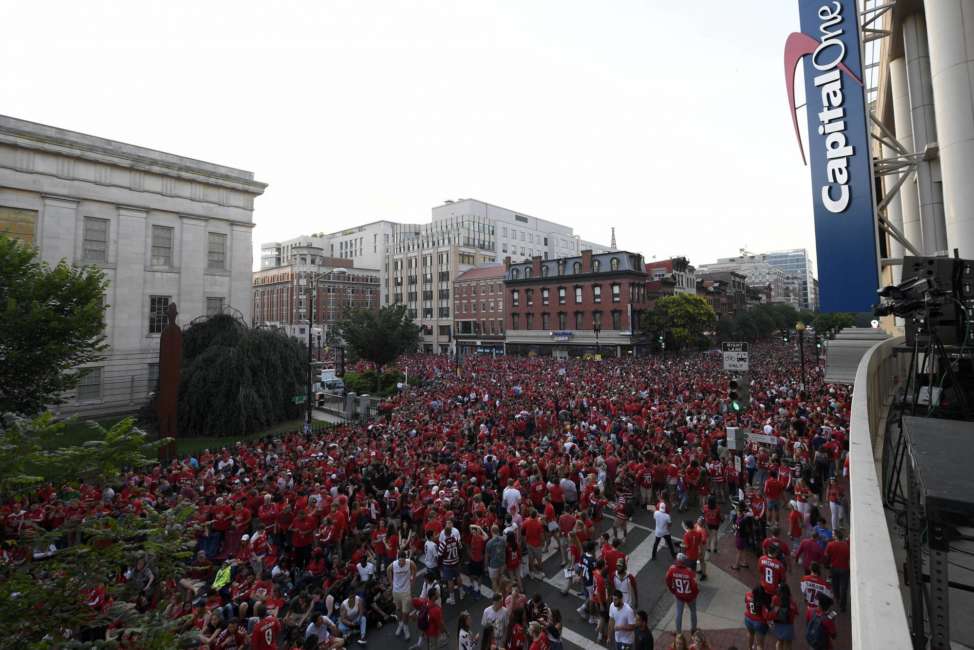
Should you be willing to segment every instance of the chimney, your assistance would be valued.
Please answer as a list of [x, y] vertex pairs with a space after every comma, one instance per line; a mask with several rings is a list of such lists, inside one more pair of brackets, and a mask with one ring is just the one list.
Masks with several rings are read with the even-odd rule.
[[541, 270], [541, 264], [542, 256], [533, 256], [532, 259], [532, 276], [536, 278], [542, 277]]
[[592, 255], [593, 253], [591, 249], [581, 250], [582, 262], [582, 273], [592, 273]]

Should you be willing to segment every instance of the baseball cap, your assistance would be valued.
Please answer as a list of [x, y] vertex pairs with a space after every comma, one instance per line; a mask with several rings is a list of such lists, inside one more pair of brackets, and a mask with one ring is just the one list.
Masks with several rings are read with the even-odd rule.
[[679, 553], [677, 556], [677, 561], [682, 562], [686, 562], [688, 558], [687, 557], [685, 553]]

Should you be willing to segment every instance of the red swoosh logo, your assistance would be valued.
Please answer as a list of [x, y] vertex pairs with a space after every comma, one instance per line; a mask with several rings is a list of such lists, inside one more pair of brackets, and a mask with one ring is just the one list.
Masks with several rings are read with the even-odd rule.
[[[819, 45], [819, 41], [803, 32], [793, 32], [787, 37], [784, 50], [784, 66], [786, 85], [786, 90], [795, 133], [804, 164], [807, 165], [807, 161], [801, 140], [797, 116], [794, 81], [799, 61], [805, 56], [813, 53]], [[839, 68], [861, 86], [864, 82], [856, 75], [843, 63], [839, 63]]]

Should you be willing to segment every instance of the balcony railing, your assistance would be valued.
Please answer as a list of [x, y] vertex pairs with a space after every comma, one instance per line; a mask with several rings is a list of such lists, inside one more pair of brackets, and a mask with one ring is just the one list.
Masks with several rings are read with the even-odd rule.
[[867, 351], [861, 360], [856, 371], [851, 409], [850, 434], [850, 491], [851, 595], [852, 647], [856, 649], [912, 649], [910, 632], [891, 538], [883, 503], [882, 464], [887, 415], [897, 387], [901, 384], [907, 371], [908, 357], [894, 354], [895, 347], [903, 344], [903, 336], [879, 342]]

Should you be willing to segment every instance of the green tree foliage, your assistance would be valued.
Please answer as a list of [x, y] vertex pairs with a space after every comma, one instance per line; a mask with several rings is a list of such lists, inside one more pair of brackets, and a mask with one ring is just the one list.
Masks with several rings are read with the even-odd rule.
[[379, 373], [374, 370], [368, 370], [362, 373], [350, 371], [346, 372], [343, 378], [346, 390], [360, 394], [368, 394], [374, 397], [387, 397], [397, 392], [397, 384], [404, 381], [404, 375], [397, 371]]
[[73, 267], [63, 261], [53, 268], [38, 259], [38, 251], [0, 233], [0, 413], [7, 412], [35, 415], [49, 405], [64, 402], [63, 394], [76, 386], [83, 373], [77, 366], [100, 360], [106, 347], [104, 341], [104, 313], [103, 296], [108, 283], [101, 271], [93, 267]]
[[409, 316], [404, 305], [389, 305], [381, 308], [378, 313], [370, 310], [354, 310], [340, 324], [341, 336], [356, 358], [367, 360], [376, 363], [380, 367], [393, 361], [401, 354], [415, 350], [419, 341], [419, 328]]
[[181, 435], [198, 436], [242, 436], [251, 434], [283, 421], [298, 418], [301, 407], [293, 403], [294, 396], [306, 394], [308, 378], [307, 350], [300, 342], [278, 330], [248, 327], [230, 315], [221, 314], [193, 324], [185, 330], [183, 337], [183, 365], [179, 397], [179, 428]]
[[856, 317], [853, 313], [837, 312], [823, 312], [816, 315], [812, 322], [813, 326], [818, 333], [828, 336], [832, 336], [839, 331], [845, 328], [854, 326], [856, 322]]
[[[114, 634], [132, 636], [132, 648], [176, 648], [184, 634], [178, 629], [180, 622], [166, 619], [158, 609], [141, 614], [135, 606], [139, 595], [133, 592], [133, 583], [118, 582], [120, 567], [133, 566], [141, 556], [156, 576], [156, 584], [179, 577], [192, 550], [193, 536], [189, 528], [193, 510], [191, 506], [159, 507], [144, 501], [141, 517], [132, 511], [106, 517], [69, 518], [53, 533], [26, 518], [18, 538], [8, 541], [15, 561], [0, 564], [0, 624], [4, 631], [0, 648], [60, 648], [83, 647], [76, 639], [78, 630], [121, 622]], [[132, 419], [124, 420], [107, 430], [92, 422], [93, 437], [82, 445], [64, 444], [65, 423], [55, 423], [49, 413], [32, 420], [7, 418], [0, 425], [0, 498], [6, 501], [34, 495], [39, 486], [52, 485], [65, 501], [77, 497], [76, 489], [81, 481], [97, 487], [115, 484], [120, 487], [123, 472], [151, 464], [160, 445], [167, 441], [148, 442], [144, 433], [134, 428]], [[103, 586], [114, 604], [103, 612], [86, 605], [91, 589]], [[55, 543], [59, 547], [49, 557], [35, 558], [36, 551], [48, 553]]]
[[657, 301], [653, 316], [649, 318], [647, 327], [653, 328], [650, 336], [658, 336], [660, 329], [665, 333], [667, 345], [679, 349], [700, 344], [705, 332], [713, 330], [717, 322], [716, 314], [710, 304], [703, 298], [693, 294], [681, 293], [661, 298]]

